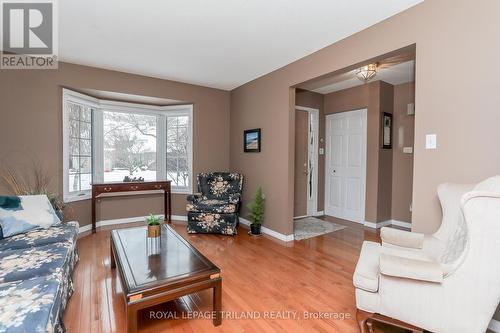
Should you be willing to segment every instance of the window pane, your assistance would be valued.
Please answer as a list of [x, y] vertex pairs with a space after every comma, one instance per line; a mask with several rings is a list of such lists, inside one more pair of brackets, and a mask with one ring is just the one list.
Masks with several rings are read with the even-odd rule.
[[80, 155], [83, 156], [91, 156], [91, 140], [83, 139], [81, 139], [80, 142]]
[[167, 179], [172, 181], [173, 186], [180, 187], [190, 187], [189, 178], [190, 172], [188, 163], [189, 159], [188, 152], [189, 133], [188, 128], [189, 120], [189, 116], [167, 116], [167, 145], [166, 149], [167, 157]]
[[168, 157], [168, 154], [167, 157], [167, 170], [177, 172], [177, 159], [175, 158]]
[[91, 125], [90, 123], [80, 122], [80, 138], [92, 139], [91, 138]]
[[73, 138], [78, 138], [79, 134], [79, 121], [78, 121], [71, 119], [69, 121], [69, 129], [70, 137]]
[[78, 139], [70, 139], [69, 146], [69, 154], [72, 155], [79, 155], [80, 150], [79, 149], [79, 143]]
[[92, 177], [92, 130], [91, 117], [92, 109], [91, 107], [69, 102], [66, 102], [66, 112], [68, 112], [68, 127], [69, 138], [66, 138], [68, 146], [69, 160], [68, 167], [68, 191], [69, 193], [89, 190]]
[[81, 185], [81, 189], [82, 191], [91, 189], [92, 175], [90, 174], [81, 174], [80, 177]]
[[80, 175], [78, 174], [70, 174], [69, 176], [69, 180], [68, 184], [69, 188], [69, 192], [75, 192], [80, 190]]
[[80, 120], [86, 122], [91, 122], [91, 110], [93, 110], [89, 107], [83, 107], [85, 108], [81, 108], [80, 113]]
[[91, 173], [91, 168], [92, 164], [91, 157], [80, 157], [80, 173]]
[[69, 173], [79, 173], [79, 157], [77, 156], [70, 156], [69, 159]]
[[157, 165], [156, 160], [157, 142], [156, 137], [157, 117], [148, 115], [111, 112], [104, 112], [104, 182], [118, 182], [123, 181], [126, 176], [139, 178], [140, 177], [147, 181], [152, 181], [156, 180], [156, 171]]
[[178, 129], [178, 141], [183, 142], [187, 142], [188, 140], [188, 130], [187, 126], [179, 126]]
[[68, 108], [69, 112], [69, 117], [70, 119], [79, 120], [80, 118], [80, 109], [81, 109], [80, 105], [72, 103], [67, 103]]
[[189, 121], [189, 117], [187, 116], [179, 116], [177, 117], [176, 117], [178, 121], [178, 126], [185, 126], [187, 127]]

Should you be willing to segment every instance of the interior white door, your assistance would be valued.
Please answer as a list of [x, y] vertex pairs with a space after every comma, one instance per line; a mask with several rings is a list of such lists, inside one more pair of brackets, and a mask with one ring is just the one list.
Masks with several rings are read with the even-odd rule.
[[364, 223], [365, 207], [366, 175], [366, 149], [367, 127], [367, 109], [332, 114], [326, 116], [325, 193], [325, 214], [336, 217], [360, 223]]

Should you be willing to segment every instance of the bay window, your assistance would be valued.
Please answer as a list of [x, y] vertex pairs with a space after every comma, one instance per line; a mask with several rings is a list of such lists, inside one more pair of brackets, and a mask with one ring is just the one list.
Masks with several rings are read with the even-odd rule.
[[107, 183], [129, 181], [145, 181], [168, 180], [172, 182], [173, 193], [190, 193], [192, 186], [192, 105], [158, 106], [100, 100], [63, 88], [64, 184], [64, 198], [66, 202], [91, 198], [91, 183]]

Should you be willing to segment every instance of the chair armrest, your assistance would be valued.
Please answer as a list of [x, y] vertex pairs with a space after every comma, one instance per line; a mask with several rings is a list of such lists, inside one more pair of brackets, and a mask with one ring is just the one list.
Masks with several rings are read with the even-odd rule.
[[385, 254], [381, 254], [379, 262], [379, 266], [381, 274], [395, 277], [411, 279], [429, 282], [441, 283], [443, 280], [444, 273], [439, 263], [407, 258]]
[[422, 249], [424, 240], [424, 234], [406, 231], [401, 230], [387, 227], [383, 227], [381, 230], [381, 238], [383, 243], [387, 243], [398, 246], [417, 249]]
[[233, 204], [239, 204], [241, 199], [241, 195], [238, 193], [234, 193], [229, 195], [228, 201]]
[[187, 201], [191, 203], [195, 203], [199, 201], [203, 198], [203, 195], [200, 193], [195, 193], [187, 196]]

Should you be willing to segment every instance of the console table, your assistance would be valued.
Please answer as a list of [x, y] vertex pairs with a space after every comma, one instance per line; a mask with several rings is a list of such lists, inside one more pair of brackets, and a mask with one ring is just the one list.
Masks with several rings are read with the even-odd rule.
[[97, 199], [105, 197], [111, 197], [131, 195], [164, 193], [164, 214], [166, 222], [171, 222], [171, 181], [156, 181], [154, 182], [136, 182], [114, 183], [110, 183], [92, 184], [92, 233], [96, 233], [96, 203]]

